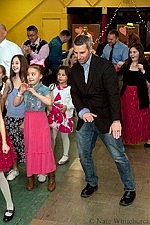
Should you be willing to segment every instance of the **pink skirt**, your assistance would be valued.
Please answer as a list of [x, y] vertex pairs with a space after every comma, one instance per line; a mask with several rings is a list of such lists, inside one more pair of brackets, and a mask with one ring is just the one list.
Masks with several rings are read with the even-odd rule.
[[41, 112], [27, 111], [26, 113], [25, 111], [24, 126], [24, 131], [25, 151], [26, 163], [27, 173], [27, 177], [31, 176], [34, 174], [42, 174], [44, 175], [48, 173], [52, 172], [56, 170], [56, 166], [54, 158], [53, 151], [51, 145], [51, 141], [50, 130], [47, 117], [45, 112]]
[[127, 86], [125, 91], [122, 97], [121, 98], [121, 102], [122, 122], [122, 138], [125, 143], [132, 144], [136, 144], [143, 141], [150, 139], [150, 110], [149, 108], [143, 109], [139, 109], [139, 101], [138, 97], [137, 88], [136, 86]]
[[9, 152], [6, 154], [2, 152], [2, 138], [0, 134], [0, 172], [3, 172], [1, 171], [5, 172], [9, 170], [10, 170], [10, 168], [12, 165], [15, 159], [17, 159], [17, 156], [14, 150], [13, 144], [12, 143], [8, 135], [7, 134], [6, 132], [6, 139], [7, 143], [10, 148]]

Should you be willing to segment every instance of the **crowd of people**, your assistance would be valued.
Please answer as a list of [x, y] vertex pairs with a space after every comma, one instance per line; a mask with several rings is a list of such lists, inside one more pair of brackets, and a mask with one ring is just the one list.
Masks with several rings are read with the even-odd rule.
[[[54, 154], [57, 134], [60, 132], [63, 145], [63, 154], [57, 164], [62, 165], [68, 162], [70, 145], [69, 133], [73, 132], [74, 124], [74, 112], [76, 112], [78, 118], [76, 131], [77, 145], [81, 165], [85, 174], [86, 185], [81, 192], [81, 197], [86, 198], [92, 195], [98, 188], [98, 177], [95, 170], [92, 154], [97, 138], [100, 137], [113, 159], [115, 163], [124, 187], [124, 193], [119, 203], [120, 205], [125, 206], [132, 204], [136, 196], [136, 190], [129, 160], [125, 152], [124, 144], [136, 144], [141, 142], [145, 142], [144, 147], [150, 148], [150, 114], [148, 88], [148, 84], [150, 81], [150, 70], [144, 55], [144, 50], [142, 44], [138, 42], [128, 46], [119, 41], [119, 34], [117, 30], [112, 30], [108, 32], [108, 38], [99, 57], [93, 51], [93, 40], [88, 34], [87, 29], [82, 33], [76, 36], [69, 51], [63, 52], [62, 45], [70, 40], [71, 36], [70, 32], [66, 30], [61, 31], [60, 34], [52, 39], [49, 44], [39, 36], [37, 27], [33, 25], [27, 27], [27, 35], [28, 39], [19, 47], [14, 43], [6, 39], [7, 33], [6, 27], [0, 23], [0, 89], [1, 93], [0, 98], [1, 102], [0, 113], [0, 130], [1, 134], [0, 141], [0, 187], [6, 201], [6, 209], [3, 219], [6, 222], [10, 221], [13, 217], [15, 213], [15, 207], [11, 195], [8, 182], [14, 180], [19, 174], [18, 163], [23, 162], [26, 166], [26, 171], [27, 183], [26, 188], [29, 192], [35, 188], [35, 179], [42, 183], [48, 180], [48, 191], [54, 191], [56, 187], [55, 176], [56, 164]], [[120, 92], [118, 81], [118, 74], [123, 76], [122, 87]], [[7, 178], [3, 173], [8, 171]]]

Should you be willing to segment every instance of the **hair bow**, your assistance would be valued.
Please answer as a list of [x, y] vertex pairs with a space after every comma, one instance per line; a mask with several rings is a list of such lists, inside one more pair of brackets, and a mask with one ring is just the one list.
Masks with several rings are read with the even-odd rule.
[[30, 65], [34, 65], [32, 64], [39, 65], [45, 67], [44, 61], [46, 61], [44, 59], [38, 60], [37, 58], [35, 59], [34, 59], [30, 61]]

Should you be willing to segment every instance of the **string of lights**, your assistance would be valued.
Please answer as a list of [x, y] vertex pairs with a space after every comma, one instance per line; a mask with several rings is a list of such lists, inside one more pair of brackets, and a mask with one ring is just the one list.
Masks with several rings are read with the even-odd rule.
[[[121, 3], [121, 1], [118, 6], [110, 20], [110, 21], [104, 29], [105, 30], [102, 30], [100, 38], [103, 37], [104, 34], [112, 23], [114, 18], [115, 18], [120, 7]], [[140, 12], [136, 5], [135, 1], [133, 0], [131, 0], [132, 3], [139, 17], [140, 21], [144, 26], [146, 28], [147, 32], [150, 32], [150, 30], [147, 26], [146, 23], [142, 18], [140, 14]]]
[[142, 24], [143, 24], [147, 31], [148, 32], [150, 32], [150, 30], [147, 26], [146, 23], [142, 18], [140, 14], [139, 8], [138, 10], [136, 4], [134, 0], [132, 0], [132, 4], [133, 4], [138, 15]]

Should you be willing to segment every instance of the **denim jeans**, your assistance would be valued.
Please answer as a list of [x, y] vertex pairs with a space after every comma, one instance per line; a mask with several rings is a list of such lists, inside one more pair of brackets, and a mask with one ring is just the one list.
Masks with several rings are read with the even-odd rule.
[[122, 181], [124, 185], [124, 190], [127, 191], [131, 191], [135, 190], [135, 188], [131, 170], [129, 161], [124, 148], [121, 138], [117, 139], [115, 139], [112, 135], [108, 133], [102, 134], [97, 128], [94, 123], [84, 123], [80, 130], [78, 131], [77, 132], [77, 143], [80, 160], [83, 170], [84, 170], [86, 182], [90, 184], [92, 186], [96, 186], [98, 183], [98, 178], [96, 174], [92, 157], [92, 152], [95, 146], [96, 141], [98, 136], [99, 136], [107, 148], [112, 157], [115, 162], [116, 165]]

